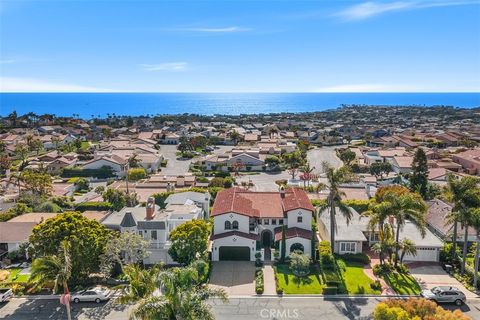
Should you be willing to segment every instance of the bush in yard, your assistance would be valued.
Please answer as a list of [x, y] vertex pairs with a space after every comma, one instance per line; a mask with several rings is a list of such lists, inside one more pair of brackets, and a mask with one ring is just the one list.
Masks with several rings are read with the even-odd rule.
[[408, 300], [394, 299], [385, 300], [377, 305], [372, 316], [374, 320], [401, 320], [420, 319], [431, 320], [435, 319], [450, 320], [466, 320], [471, 318], [462, 313], [459, 309], [453, 311], [446, 310], [439, 306], [435, 302], [424, 299], [409, 298]]
[[358, 253], [354, 254], [345, 254], [340, 257], [346, 261], [353, 262], [357, 262], [365, 264], [365, 265], [370, 263], [370, 259], [366, 254], [362, 253]]
[[374, 290], [378, 290], [379, 292], [382, 288], [381, 282], [379, 280], [375, 280], [374, 282], [370, 284], [370, 287]]
[[333, 295], [337, 294], [337, 287], [328, 287], [328, 286], [323, 288], [323, 294], [326, 295]]
[[263, 271], [261, 268], [257, 268], [255, 272], [255, 289], [257, 294], [263, 294], [264, 290], [264, 280]]
[[111, 209], [113, 205], [108, 202], [82, 202], [84, 203], [75, 204], [75, 210], [80, 212], [89, 211], [107, 211]]
[[345, 270], [346, 272], [346, 266], [347, 268], [345, 261], [344, 261], [340, 259], [338, 260], [337, 261], [337, 265], [339, 269], [340, 270], [344, 272]]
[[334, 265], [334, 257], [331, 251], [330, 243], [327, 241], [321, 241], [319, 244], [319, 248], [320, 260], [321, 264], [324, 269], [332, 269]]
[[132, 181], [137, 181], [143, 179], [145, 179], [147, 176], [145, 169], [140, 167], [141, 168], [133, 168], [128, 170], [128, 179]]
[[36, 206], [35, 211], [40, 212], [44, 212], [57, 213], [62, 211], [62, 209], [56, 204], [51, 201], [45, 201], [37, 207]]
[[170, 235], [171, 246], [168, 251], [171, 257], [176, 261], [182, 264], [186, 265], [205, 256], [208, 248], [209, 226], [204, 220], [193, 220], [184, 223], [175, 228]]
[[310, 265], [310, 258], [306, 255], [304, 254], [300, 251], [295, 251], [289, 254], [290, 261], [289, 266], [293, 274], [299, 277], [307, 276], [309, 274], [310, 270], [309, 271]]
[[378, 264], [373, 266], [373, 274], [376, 276], [381, 276], [386, 274], [387, 273], [392, 271], [394, 267], [387, 263], [385, 263], [382, 265]]
[[89, 189], [89, 182], [87, 179], [83, 178], [79, 178], [75, 180], [74, 184], [76, 191], [88, 191]]

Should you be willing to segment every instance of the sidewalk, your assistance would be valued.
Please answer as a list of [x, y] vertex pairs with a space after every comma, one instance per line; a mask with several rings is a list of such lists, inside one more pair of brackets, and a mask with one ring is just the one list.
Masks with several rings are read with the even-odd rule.
[[271, 265], [264, 265], [263, 271], [264, 275], [264, 294], [267, 295], [276, 295], [276, 289], [274, 271]]

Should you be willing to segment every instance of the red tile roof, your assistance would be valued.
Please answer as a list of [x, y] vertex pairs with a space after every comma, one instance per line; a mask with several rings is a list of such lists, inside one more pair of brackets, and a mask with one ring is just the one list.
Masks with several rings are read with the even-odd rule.
[[[286, 239], [297, 237], [299, 237], [307, 239], [311, 239], [312, 237], [312, 231], [311, 231], [296, 227], [292, 227], [294, 228], [287, 228], [285, 233], [286, 235]], [[282, 227], [278, 227], [274, 229], [275, 233], [275, 241], [280, 241], [282, 238]]]
[[314, 209], [306, 193], [300, 189], [293, 188], [285, 190], [285, 195], [282, 199], [280, 192], [254, 192], [238, 188], [232, 188], [223, 190], [218, 193], [212, 210], [212, 216], [219, 215], [232, 212], [251, 217], [262, 218], [283, 218], [286, 212], [295, 209], [305, 209], [313, 212]]

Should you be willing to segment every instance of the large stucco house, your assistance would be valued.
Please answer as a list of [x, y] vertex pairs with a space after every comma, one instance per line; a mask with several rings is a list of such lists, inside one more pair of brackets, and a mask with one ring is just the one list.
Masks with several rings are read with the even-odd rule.
[[213, 230], [211, 238], [212, 261], [227, 260], [239, 260], [254, 261], [256, 252], [261, 253], [263, 260], [271, 260], [271, 249], [275, 247], [281, 250], [282, 229], [285, 225], [285, 241], [287, 254], [294, 250], [302, 250], [306, 255], [311, 256], [312, 224], [314, 209], [307, 195], [303, 190], [294, 188], [272, 192], [255, 192], [237, 188], [231, 188], [218, 192], [211, 214], [213, 218]]
[[206, 210], [208, 210], [209, 194], [194, 192], [188, 192], [179, 196], [175, 194], [166, 199], [167, 206], [163, 209], [156, 205], [153, 196], [148, 199], [146, 207], [126, 207], [119, 211], [111, 214], [101, 222], [108, 228], [122, 232], [132, 232], [137, 233], [150, 243], [148, 250], [150, 255], [144, 260], [144, 264], [154, 264], [162, 262], [168, 264], [176, 264], [167, 252], [171, 244], [169, 240], [170, 233], [178, 226], [188, 221], [195, 219], [202, 219], [206, 218]]

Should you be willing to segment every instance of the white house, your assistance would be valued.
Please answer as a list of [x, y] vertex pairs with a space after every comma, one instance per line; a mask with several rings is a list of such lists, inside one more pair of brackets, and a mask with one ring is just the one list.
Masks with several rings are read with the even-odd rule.
[[[351, 220], [348, 224], [346, 220], [337, 207], [334, 252], [338, 254], [349, 254], [361, 253], [365, 250], [368, 250], [374, 243], [378, 242], [378, 232], [372, 232], [368, 227], [368, 218], [362, 216], [352, 208], [349, 208], [352, 214]], [[400, 231], [400, 239], [406, 238], [411, 240], [415, 243], [417, 251], [417, 256], [412, 256], [407, 254], [404, 259], [406, 261], [431, 261], [438, 262], [440, 250], [443, 246], [443, 242], [428, 229], [424, 237], [420, 233], [413, 223], [408, 221]], [[323, 240], [330, 241], [330, 215], [328, 209], [320, 213], [318, 221], [319, 235]]]
[[239, 260], [254, 261], [256, 252], [261, 253], [262, 257], [267, 261], [271, 259], [271, 249], [274, 247], [281, 251], [282, 229], [285, 226], [286, 253], [296, 250], [302, 250], [306, 255], [311, 256], [311, 240], [313, 235], [311, 226], [314, 209], [306, 193], [300, 189], [289, 189], [276, 192], [254, 192], [238, 188], [230, 188], [219, 192], [212, 209], [213, 224], [213, 232], [211, 238], [212, 261], [225, 260]]
[[126, 173], [126, 169], [128, 160], [115, 155], [111, 156], [112, 157], [106, 156], [102, 156], [98, 158], [93, 159], [89, 161], [82, 166], [83, 169], [99, 169], [106, 166], [111, 167], [112, 169], [118, 177], [123, 177]]
[[[122, 232], [134, 232], [139, 234], [145, 239], [149, 241], [150, 245], [148, 249], [149, 255], [143, 262], [146, 264], [155, 264], [161, 262], [168, 264], [174, 264], [175, 262], [167, 252], [170, 246], [169, 235], [176, 227], [188, 221], [195, 219], [203, 219], [205, 215], [202, 204], [198, 204], [186, 197], [184, 203], [177, 203], [173, 200], [162, 210], [155, 204], [154, 197], [149, 197], [146, 207], [126, 207], [118, 212], [113, 212], [101, 222], [108, 228]], [[196, 197], [200, 195], [205, 200], [205, 194], [200, 193]]]

